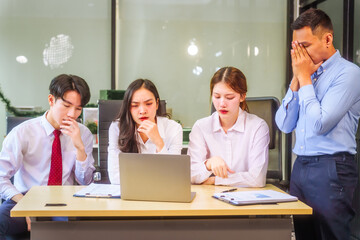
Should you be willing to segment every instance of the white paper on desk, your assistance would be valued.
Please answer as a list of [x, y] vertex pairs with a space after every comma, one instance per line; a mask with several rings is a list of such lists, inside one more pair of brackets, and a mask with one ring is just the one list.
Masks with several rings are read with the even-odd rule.
[[260, 204], [265, 203], [273, 203], [293, 201], [298, 201], [297, 197], [287, 194], [272, 190], [260, 190], [256, 191], [240, 191], [236, 192], [218, 193], [214, 193], [213, 197], [231, 204], [236, 205]]
[[91, 184], [81, 189], [81, 190], [77, 192], [72, 196], [77, 197], [84, 197], [103, 198], [120, 198], [120, 185], [105, 184], [101, 184], [91, 183]]

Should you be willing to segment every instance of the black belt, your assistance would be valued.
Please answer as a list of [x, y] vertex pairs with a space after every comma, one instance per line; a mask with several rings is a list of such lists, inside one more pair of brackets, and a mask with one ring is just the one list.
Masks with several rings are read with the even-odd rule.
[[333, 157], [353, 157], [356, 155], [352, 154], [348, 153], [350, 152], [337, 152], [339, 153], [331, 154], [320, 155], [310, 156], [302, 155], [298, 155], [298, 157], [307, 158], [317, 158], [319, 159]]

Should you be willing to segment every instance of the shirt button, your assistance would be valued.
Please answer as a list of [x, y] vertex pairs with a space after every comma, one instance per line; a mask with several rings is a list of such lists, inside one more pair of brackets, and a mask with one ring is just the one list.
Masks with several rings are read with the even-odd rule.
[[300, 145], [300, 149], [303, 149], [305, 147], [301, 146]]
[[312, 79], [315, 81], [318, 79], [316, 78]]
[[296, 97], [293, 99], [296, 100]]

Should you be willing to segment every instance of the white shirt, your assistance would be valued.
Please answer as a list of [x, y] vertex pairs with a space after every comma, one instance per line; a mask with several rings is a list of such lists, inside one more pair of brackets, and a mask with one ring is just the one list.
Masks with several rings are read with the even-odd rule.
[[[0, 153], [0, 193], [2, 198], [7, 199], [11, 199], [14, 195], [28, 191], [32, 186], [47, 185], [51, 163], [52, 144], [54, 139], [54, 128], [46, 119], [45, 115], [24, 122], [13, 129], [4, 140], [2, 149]], [[73, 145], [71, 138], [65, 134], [61, 134], [60, 138], [63, 164], [62, 185], [70, 185], [74, 184], [74, 177], [79, 184], [88, 184], [92, 181], [92, 177], [94, 169], [94, 160], [92, 154], [93, 138], [91, 132], [83, 124], [78, 124], [79, 126], [87, 157], [83, 162], [76, 160], [76, 149]], [[9, 181], [12, 176], [14, 176], [14, 185]]]
[[[164, 143], [164, 147], [158, 154], [181, 154], [182, 144], [183, 138], [183, 134], [181, 125], [176, 122], [165, 117], [157, 117], [157, 125], [160, 136]], [[118, 145], [120, 129], [119, 131], [119, 121], [117, 120], [112, 122], [109, 128], [109, 135], [108, 158], [108, 171], [110, 182], [113, 184], [120, 184], [119, 161], [118, 155], [121, 152]], [[144, 143], [140, 136], [137, 132], [140, 143], [140, 153], [156, 153], [156, 145], [149, 139]]]
[[191, 158], [191, 182], [194, 184], [200, 184], [210, 177], [212, 172], [207, 170], [205, 163], [206, 160], [214, 156], [219, 156], [224, 160], [231, 170], [235, 171], [234, 175], [229, 173], [228, 178], [215, 177], [215, 185], [227, 185], [247, 187], [263, 187], [266, 182], [266, 177], [268, 161], [269, 130], [265, 121], [255, 115], [246, 112], [240, 109], [236, 123], [225, 133], [221, 126], [219, 116], [217, 112], [208, 117], [198, 120], [194, 125], [190, 134], [190, 141], [188, 150], [188, 154]]

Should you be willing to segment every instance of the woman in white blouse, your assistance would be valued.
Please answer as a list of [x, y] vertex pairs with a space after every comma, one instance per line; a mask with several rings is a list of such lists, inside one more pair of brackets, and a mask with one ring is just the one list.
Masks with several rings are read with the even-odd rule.
[[213, 104], [216, 110], [211, 116], [198, 120], [194, 125], [190, 134], [190, 140], [188, 152], [191, 158], [191, 182], [194, 184], [204, 184], [227, 185], [246, 187], [261, 187], [265, 186], [268, 161], [269, 129], [265, 121], [255, 115], [248, 113], [248, 108], [245, 101], [247, 89], [246, 79], [244, 75], [240, 70], [233, 67], [225, 67], [218, 70], [211, 79], [210, 90]]
[[158, 92], [155, 86], [150, 80], [144, 79], [137, 79], [129, 85], [125, 93], [119, 114], [116, 120], [111, 123], [109, 130], [108, 163], [108, 171], [111, 184], [120, 184], [118, 156], [120, 152], [135, 153], [148, 153], [171, 154], [181, 154], [182, 144], [182, 126], [176, 122], [165, 117], [159, 116], [160, 111], [159, 107], [160, 99]]

